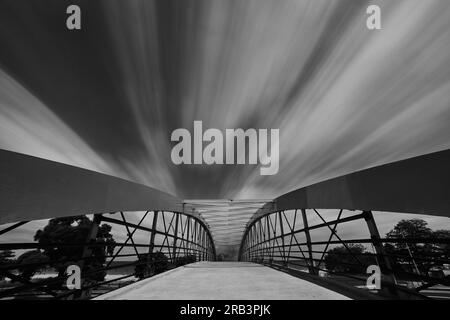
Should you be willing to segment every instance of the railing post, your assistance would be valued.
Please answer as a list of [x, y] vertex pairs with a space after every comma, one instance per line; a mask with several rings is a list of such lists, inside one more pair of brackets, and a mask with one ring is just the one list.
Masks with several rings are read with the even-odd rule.
[[207, 250], [206, 259], [208, 262], [210, 259], [210, 240], [206, 230], [205, 229], [206, 239], [206, 246]]
[[389, 259], [386, 255], [382, 244], [379, 238], [381, 238], [372, 213], [371, 211], [363, 211], [364, 218], [367, 224], [371, 237], [372, 243], [375, 249], [378, 262], [380, 267], [381, 273], [385, 275], [387, 279], [386, 280], [392, 284], [396, 284], [396, 280], [393, 271], [392, 266]]
[[178, 227], [179, 213], [175, 213], [177, 212], [173, 213], [176, 215], [175, 218], [175, 229], [174, 233], [173, 248], [172, 263], [176, 263], [176, 257], [177, 247], [176, 247], [178, 235]]
[[301, 209], [302, 213], [302, 217], [304, 226], [307, 243], [309, 259], [309, 272], [314, 275], [317, 275], [318, 273], [315, 267], [312, 249], [311, 239], [309, 229], [307, 217], [305, 209]]
[[[92, 255], [92, 250], [89, 246], [89, 243], [97, 238], [98, 229], [102, 219], [102, 214], [94, 214], [91, 228], [86, 238], [85, 244], [86, 243], [88, 244], [83, 247], [83, 251], [81, 256], [81, 260], [77, 264], [80, 268], [82, 276], [83, 274], [83, 269], [85, 262], [85, 258], [86, 258]], [[90, 290], [84, 290], [74, 292], [73, 296], [68, 296], [67, 299], [85, 299], [89, 298], [91, 294]], [[88, 282], [87, 280], [82, 278], [81, 281], [81, 287]]]
[[273, 254], [271, 253], [270, 246], [273, 245], [273, 241], [271, 235], [269, 223], [269, 214], [265, 216], [266, 222], [266, 224], [268, 247], [269, 264], [272, 264], [273, 258]]
[[253, 244], [254, 246], [253, 229], [253, 224], [249, 231], [249, 246], [252, 247], [251, 251], [249, 252], [250, 256], [249, 258], [252, 263], [253, 261], [254, 253], [254, 249]]
[[256, 262], [259, 263], [260, 263], [262, 258], [261, 243], [262, 242], [261, 237], [261, 226], [260, 221], [256, 221], [253, 225], [254, 225], [255, 231], [256, 242], [254, 248], [255, 251], [256, 249]]
[[203, 261], [203, 242], [202, 244], [203, 238], [203, 231], [202, 233], [203, 228], [201, 224], [199, 222], [198, 224], [198, 230], [197, 234], [199, 247], [199, 251], [198, 252], [199, 256], [199, 260], [202, 261]]
[[[93, 218], [93, 222], [91, 228], [87, 237], [86, 242], [89, 243], [96, 238], [98, 231], [99, 226], [101, 222], [102, 216], [101, 214], [95, 214]], [[89, 247], [88, 245], [85, 245], [83, 250], [82, 257], [83, 258], [90, 256], [92, 251]], [[84, 264], [84, 260], [82, 260], [80, 264]]]
[[214, 245], [212, 239], [208, 233], [209, 243], [209, 247], [211, 252], [209, 261], [211, 261], [215, 260], [215, 250]]
[[[158, 211], [154, 211], [153, 213], [152, 230], [150, 235], [149, 248], [148, 253], [146, 259], [147, 266], [149, 266], [149, 268], [152, 268], [152, 266], [150, 266], [153, 260], [153, 263], [157, 261], [154, 260], [153, 259], [153, 254], [155, 235], [156, 226], [158, 215]], [[150, 274], [151, 275], [146, 275], [148, 276], [152, 275]], [[139, 255], [138, 258], [139, 260]]]
[[[263, 253], [263, 262], [265, 261], [264, 257], [269, 255], [268, 244], [266, 241], [268, 241], [267, 237], [266, 236], [267, 230], [267, 226], [265, 226], [264, 225], [263, 218], [261, 218], [259, 219], [262, 231], [263, 247], [262, 245]], [[262, 227], [264, 226], [264, 228]]]
[[[154, 244], [156, 232], [155, 231], [157, 227], [158, 211], [154, 211], [153, 219], [152, 224], [152, 230], [150, 239], [149, 250], [149, 256], [152, 255], [154, 247]], [[164, 214], [164, 212], [161, 213]]]
[[252, 230], [253, 244], [253, 253], [254, 251], [253, 257], [253, 261], [256, 262], [258, 258], [258, 249], [257, 245], [258, 243], [258, 239], [256, 229], [256, 224], [253, 224]]
[[206, 243], [206, 232], [203, 226], [202, 225], [201, 232], [201, 236], [202, 254], [202, 261], [205, 261], [206, 259], [206, 254], [207, 250]]
[[241, 261], [245, 261], [244, 254], [246, 246], [247, 237], [248, 223], [244, 232], [242, 240], [240, 244], [238, 256], [238, 260]]
[[287, 263], [286, 258], [285, 245], [284, 232], [282, 216], [281, 211], [279, 211], [278, 214], [279, 218], [280, 230], [281, 234], [281, 238], [283, 253], [283, 265], [286, 265]]
[[187, 230], [185, 246], [186, 246], [187, 255], [191, 256], [190, 244], [191, 246], [190, 239], [190, 227], [191, 217], [189, 216], [187, 216], [187, 222], [186, 220], [187, 226]]
[[194, 219], [193, 234], [193, 238], [194, 244], [193, 244], [195, 255], [196, 260], [197, 262], [198, 252], [198, 248], [199, 250], [198, 243], [198, 239], [197, 232], [198, 224], [196, 219]]

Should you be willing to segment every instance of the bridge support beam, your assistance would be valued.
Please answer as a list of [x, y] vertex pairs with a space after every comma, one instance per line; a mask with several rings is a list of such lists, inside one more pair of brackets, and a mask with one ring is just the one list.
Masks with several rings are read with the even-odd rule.
[[283, 222], [282, 215], [281, 211], [278, 211], [279, 222], [281, 235], [282, 251], [282, 253], [283, 265], [287, 265], [286, 253], [285, 248], [285, 240]]
[[[102, 220], [102, 214], [95, 214], [93, 218], [93, 222], [85, 243], [90, 243], [96, 239], [99, 227]], [[73, 294], [68, 296], [66, 299], [70, 300], [75, 299], [89, 299], [91, 295], [91, 290], [77, 290], [73, 292]], [[85, 259], [92, 255], [92, 249], [87, 245], [85, 245], [82, 252], [80, 259], [77, 264], [80, 268], [83, 275], [83, 268], [85, 263]], [[86, 280], [82, 278], [81, 288], [86, 286], [90, 284]]]
[[[372, 242], [375, 249], [376, 253], [377, 260], [380, 267], [381, 272], [384, 277], [383, 282], [389, 286], [388, 290], [390, 294], [396, 295], [393, 285], [397, 284], [389, 257], [386, 256], [384, 248], [380, 240], [381, 238], [372, 213], [371, 211], [363, 211], [363, 215], [368, 227]], [[384, 290], [383, 285], [382, 286], [382, 290]]]
[[310, 274], [317, 275], [319, 271], [315, 268], [313, 255], [312, 251], [312, 247], [310, 234], [309, 230], [308, 221], [305, 209], [301, 209], [303, 222], [304, 226], [305, 234], [307, 242], [309, 261], [309, 270]]
[[[152, 225], [152, 231], [150, 236], [149, 251], [148, 251], [149, 253], [148, 258], [150, 259], [151, 254], [152, 255], [154, 248], [155, 237], [156, 233], [155, 230], [157, 229], [158, 211], [154, 211]], [[162, 214], [164, 214], [163, 212]]]
[[176, 246], [178, 235], [179, 214], [180, 213], [174, 213], [175, 215], [175, 227], [173, 243], [172, 264], [173, 263], [177, 262], [176, 261], [177, 248]]

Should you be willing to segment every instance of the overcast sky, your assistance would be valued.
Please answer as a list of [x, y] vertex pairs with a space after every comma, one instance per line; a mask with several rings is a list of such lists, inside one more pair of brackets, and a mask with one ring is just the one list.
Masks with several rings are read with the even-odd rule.
[[[0, 148], [16, 151], [78, 166], [140, 182], [184, 198], [273, 198], [291, 190], [346, 173], [394, 161], [450, 148], [450, 2], [446, 0], [412, 0], [378, 1], [382, 10], [382, 31], [368, 31], [365, 24], [367, 1], [330, 0], [162, 1], [139, 0], [69, 1], [56, 0], [34, 1], [1, 0], [0, 5]], [[261, 177], [259, 167], [254, 165], [174, 165], [170, 158], [170, 133], [177, 128], [191, 129], [194, 120], [202, 120], [205, 128], [280, 128], [280, 167], [278, 175]], [[79, 3], [82, 11], [82, 31], [70, 31], [65, 28], [66, 6]]]

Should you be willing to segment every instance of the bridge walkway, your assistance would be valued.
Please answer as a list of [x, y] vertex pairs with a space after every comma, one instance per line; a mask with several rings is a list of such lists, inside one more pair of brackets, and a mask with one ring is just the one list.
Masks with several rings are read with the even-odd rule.
[[174, 269], [161, 274], [121, 288], [97, 297], [96, 300], [219, 300], [295, 300], [299, 299], [304, 300], [322, 299], [327, 300], [342, 300], [348, 298], [340, 294], [309, 282], [259, 264], [244, 262], [198, 262]]

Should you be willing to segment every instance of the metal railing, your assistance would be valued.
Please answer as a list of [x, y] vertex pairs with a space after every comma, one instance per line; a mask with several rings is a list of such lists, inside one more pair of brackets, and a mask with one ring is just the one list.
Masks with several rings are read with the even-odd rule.
[[[39, 298], [68, 299], [91, 298], [97, 295], [138, 280], [152, 276], [157, 273], [188, 263], [215, 259], [215, 250], [212, 238], [204, 223], [196, 217], [177, 212], [159, 211], [147, 211], [142, 213], [138, 223], [127, 221], [127, 213], [115, 213], [120, 219], [108, 217], [112, 214], [95, 214], [85, 243], [67, 242], [59, 242], [0, 243], [0, 250], [47, 249], [51, 247], [54, 251], [65, 247], [80, 253], [78, 259], [72, 256], [55, 260], [50, 259], [39, 263], [13, 263], [0, 265], [0, 275], [10, 280], [8, 286], [0, 287], [0, 298]], [[81, 288], [73, 290], [66, 287], [66, 282], [69, 275], [61, 272], [55, 276], [49, 276], [44, 279], [29, 279], [23, 275], [29, 270], [57, 268], [64, 269], [66, 265], [78, 265], [81, 270]], [[123, 234], [127, 235], [123, 242], [106, 242], [96, 236], [99, 228], [103, 222], [123, 228]], [[98, 249], [106, 251], [104, 261], [97, 262], [92, 251]], [[99, 279], [92, 276], [103, 274], [102, 278], [111, 271], [117, 274], [110, 279]], [[136, 231], [141, 231], [139, 238], [148, 240], [144, 243], [136, 242]], [[6, 232], [1, 232], [3, 237], [15, 229], [8, 227]], [[17, 223], [16, 228], [25, 224]]]
[[[427, 214], [450, 217], [450, 198], [448, 192], [450, 188], [450, 151], [448, 150], [365, 170], [293, 191], [274, 200], [257, 211], [247, 225], [240, 247], [239, 260], [267, 264], [342, 292], [350, 296], [362, 298], [421, 298], [434, 297], [426, 291], [433, 287], [439, 298], [450, 295], [450, 276], [444, 273], [444, 269], [450, 265], [450, 238], [429, 236], [417, 237], [392, 236], [381, 237], [371, 211], [382, 211], [384, 216], [392, 212], [400, 213]], [[381, 272], [381, 288], [377, 290], [367, 287], [367, 268], [371, 265], [377, 265]], [[353, 233], [366, 235], [358, 238], [347, 238]], [[332, 210], [337, 211], [335, 217], [330, 215]], [[345, 231], [346, 225], [351, 227]]]
[[[88, 298], [130, 282], [145, 278], [174, 267], [195, 261], [215, 260], [215, 244], [205, 221], [195, 210], [185, 211], [181, 200], [159, 190], [118, 178], [67, 165], [4, 150], [0, 151], [0, 225], [10, 224], [0, 230], [0, 253], [10, 250], [20, 254], [25, 250], [36, 250], [41, 257], [38, 262], [28, 259], [26, 263], [5, 259], [0, 265], [0, 285], [0, 299], [27, 298], [79, 299]], [[48, 223], [57, 223], [66, 219], [80, 219], [80, 214], [93, 215], [89, 221], [83, 220], [89, 227], [86, 236], [80, 240], [63, 241], [64, 236], [30, 242], [15, 242], [11, 240], [15, 231], [33, 221], [50, 219]], [[81, 288], [69, 290], [66, 282], [69, 276], [65, 272], [65, 265], [77, 265], [81, 271]], [[106, 223], [115, 233], [114, 237], [105, 238], [98, 235]], [[37, 279], [29, 276], [37, 268], [45, 271], [45, 279]], [[49, 270], [57, 271], [57, 276], [49, 276]], [[85, 231], [78, 231], [77, 239], [83, 236]], [[51, 254], [56, 250], [63, 254]]]

